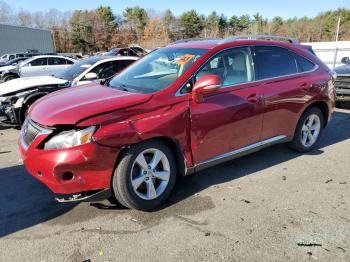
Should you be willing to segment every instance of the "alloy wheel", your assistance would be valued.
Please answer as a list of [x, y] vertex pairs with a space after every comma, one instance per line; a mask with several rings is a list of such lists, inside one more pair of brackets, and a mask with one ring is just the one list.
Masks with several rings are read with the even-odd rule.
[[321, 122], [320, 117], [316, 114], [310, 114], [305, 120], [302, 127], [301, 132], [301, 144], [305, 147], [310, 147], [315, 144], [320, 133], [321, 126]]
[[169, 161], [165, 154], [161, 150], [153, 148], [145, 150], [138, 155], [134, 161], [131, 171], [131, 184], [134, 191], [136, 195], [145, 200], [152, 200], [157, 198], [164, 192], [168, 185], [170, 177], [170, 166]]

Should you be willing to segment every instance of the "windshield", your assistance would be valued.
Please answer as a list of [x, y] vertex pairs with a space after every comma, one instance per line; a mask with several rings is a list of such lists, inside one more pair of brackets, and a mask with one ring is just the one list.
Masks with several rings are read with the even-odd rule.
[[91, 67], [92, 65], [96, 63], [97, 60], [87, 59], [88, 60], [83, 60], [76, 63], [70, 66], [66, 69], [56, 74], [55, 77], [62, 79], [69, 80], [67, 81], [72, 81], [81, 74], [87, 69]]
[[152, 93], [164, 89], [172, 84], [182, 75], [183, 75], [198, 58], [208, 50], [204, 49], [171, 48], [162, 48], [147, 55], [141, 60], [134, 64], [110, 81], [109, 85], [119, 89], [132, 92], [147, 93]]
[[26, 59], [20, 58], [16, 58], [11, 60], [10, 60], [6, 62], [6, 65], [16, 65], [21, 61]]
[[114, 48], [112, 49], [106, 53], [105, 54], [106, 56], [110, 56], [111, 55], [112, 56], [116, 54], [116, 52], [120, 49], [118, 48]]
[[18, 63], [17, 65], [19, 66], [22, 66], [26, 61], [27, 60], [23, 60], [19, 62]]

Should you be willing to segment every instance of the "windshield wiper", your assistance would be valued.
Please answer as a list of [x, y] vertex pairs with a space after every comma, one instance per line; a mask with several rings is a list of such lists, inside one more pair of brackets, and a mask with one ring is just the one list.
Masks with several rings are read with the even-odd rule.
[[129, 87], [125, 85], [121, 85], [117, 86], [111, 86], [109, 87], [115, 88], [119, 90], [130, 92], [134, 93], [138, 93], [139, 92], [135, 89]]

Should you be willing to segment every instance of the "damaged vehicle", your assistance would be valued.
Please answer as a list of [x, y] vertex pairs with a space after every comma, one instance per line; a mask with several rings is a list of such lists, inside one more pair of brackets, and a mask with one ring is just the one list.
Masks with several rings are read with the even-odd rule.
[[190, 40], [168, 45], [155, 51], [140, 59], [110, 81], [108, 87], [94, 83], [53, 93], [38, 101], [30, 108], [19, 138], [19, 149], [25, 165], [30, 174], [50, 188], [57, 196], [57, 201], [94, 201], [107, 198], [126, 207], [141, 210], [152, 210], [162, 205], [171, 194], [178, 176], [184, 176], [278, 143], [287, 142], [291, 148], [300, 152], [307, 152], [314, 149], [330, 119], [335, 103], [334, 77], [328, 68], [306, 47], [292, 39], [268, 36], [250, 36], [245, 38], [241, 37], [212, 40]]
[[47, 76], [20, 78], [1, 84], [0, 85], [0, 120], [2, 124], [16, 126], [21, 125], [24, 121], [28, 109], [35, 101], [49, 93], [68, 87], [81, 85], [89, 83], [93, 81], [96, 82], [103, 83], [137, 60], [137, 57], [115, 57], [97, 56], [82, 60], [72, 65], [65, 70], [53, 76]]

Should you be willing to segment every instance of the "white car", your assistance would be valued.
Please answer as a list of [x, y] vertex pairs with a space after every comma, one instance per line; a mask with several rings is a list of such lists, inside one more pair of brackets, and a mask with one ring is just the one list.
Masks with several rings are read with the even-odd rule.
[[4, 82], [20, 77], [43, 76], [47, 76], [55, 74], [60, 72], [76, 62], [76, 60], [68, 57], [53, 55], [40, 55], [25, 60], [20, 62], [15, 68], [9, 68], [3, 71], [0, 77]]
[[110, 57], [104, 56], [95, 56], [80, 61], [72, 65], [65, 70], [53, 76], [47, 76], [20, 78], [0, 84], [0, 122], [13, 125], [17, 125], [22, 123], [24, 119], [25, 113], [31, 104], [46, 94], [65, 88], [90, 83], [93, 81], [103, 83], [140, 58], [136, 57], [132, 57], [114, 56]]

